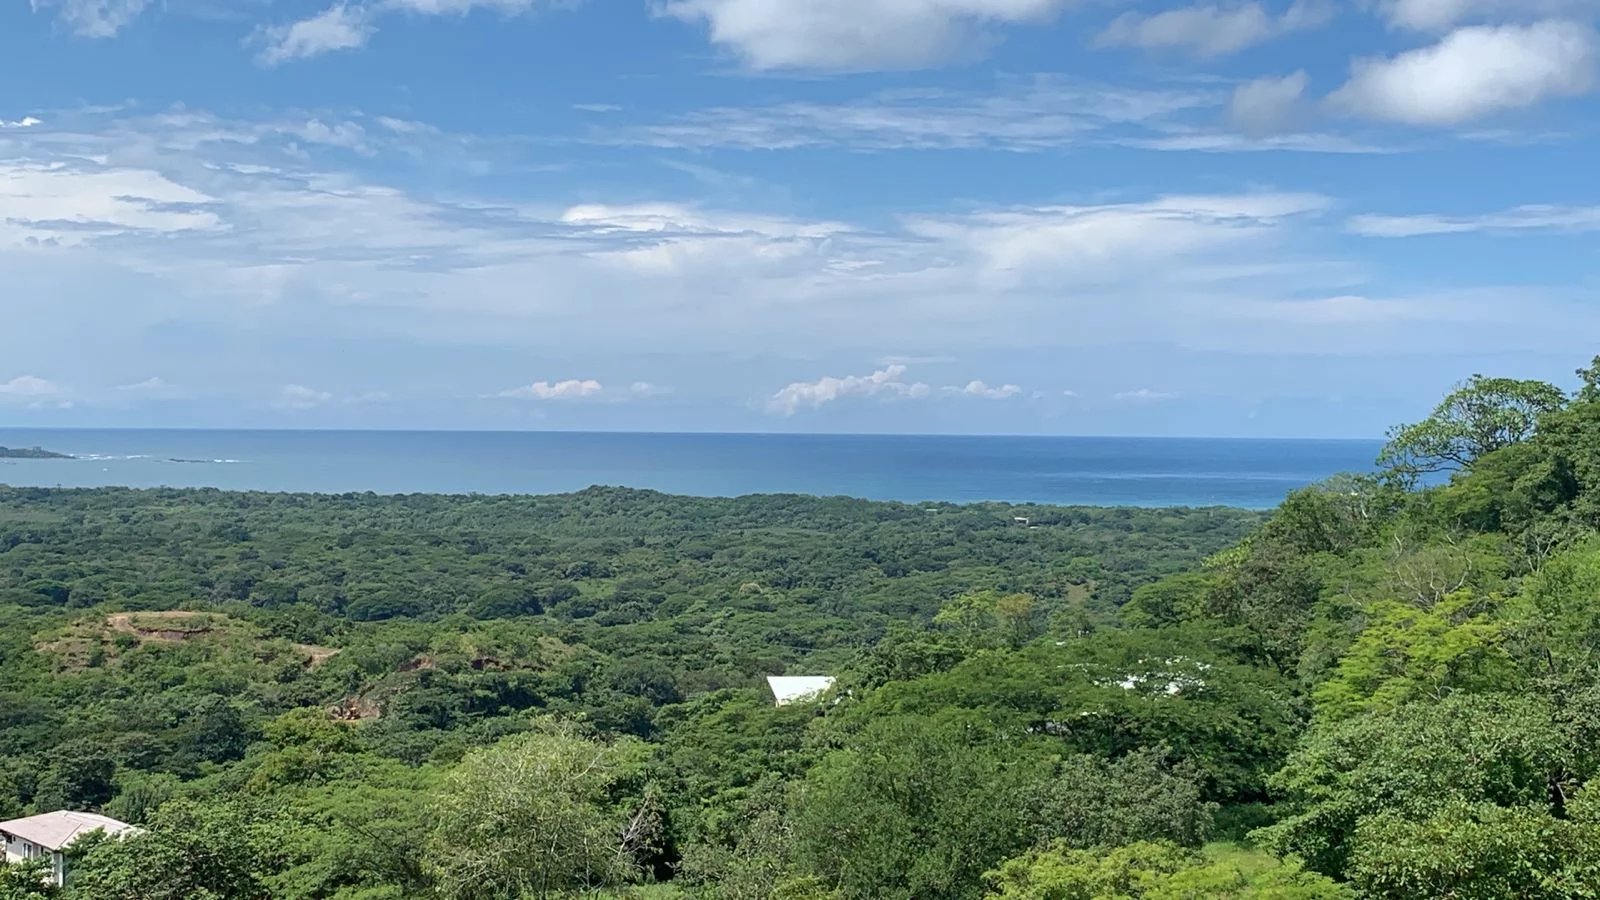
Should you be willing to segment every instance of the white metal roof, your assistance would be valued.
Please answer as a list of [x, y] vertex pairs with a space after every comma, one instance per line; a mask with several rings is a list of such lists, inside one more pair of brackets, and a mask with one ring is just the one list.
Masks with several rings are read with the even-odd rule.
[[50, 850], [62, 850], [83, 834], [102, 829], [109, 835], [115, 835], [135, 827], [107, 816], [87, 812], [57, 811], [4, 822], [0, 822], [0, 832], [25, 840]]
[[768, 676], [767, 680], [775, 698], [777, 705], [786, 705], [792, 702], [813, 698], [831, 689], [836, 679], [832, 676]]

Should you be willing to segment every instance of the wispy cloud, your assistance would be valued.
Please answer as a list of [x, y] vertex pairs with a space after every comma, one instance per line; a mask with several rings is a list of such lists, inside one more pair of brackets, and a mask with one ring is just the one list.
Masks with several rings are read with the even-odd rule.
[[389, 403], [395, 398], [387, 391], [370, 391], [342, 395], [297, 384], [289, 384], [281, 387], [273, 398], [272, 405], [280, 409], [291, 410], [307, 410], [336, 405], [345, 407]]
[[824, 147], [879, 151], [903, 149], [992, 149], [1036, 151], [1084, 143], [1110, 142], [1125, 136], [1155, 136], [1162, 133], [1161, 124], [1182, 113], [1221, 109], [1228, 94], [1210, 87], [1178, 86], [1143, 88], [1094, 83], [1045, 75], [1001, 80], [991, 90], [905, 89], [877, 92], [849, 102], [792, 102], [768, 106], [708, 108], [688, 113], [673, 120], [640, 126], [611, 126], [594, 130], [591, 138], [599, 143], [634, 144], [670, 148], [786, 149]]
[[332, 393], [297, 384], [290, 384], [280, 387], [272, 404], [280, 408], [292, 410], [305, 410], [324, 406], [334, 402], [335, 397]]
[[1309, 83], [1309, 76], [1303, 69], [1287, 76], [1279, 77], [1268, 76], [1242, 84], [1235, 91], [1229, 106], [1229, 118], [1246, 133], [1258, 135], [1283, 131], [1294, 124], [1300, 113], [1301, 102]]
[[65, 393], [65, 389], [53, 382], [33, 375], [19, 375], [5, 382], [0, 382], [0, 395], [15, 397], [33, 398], [60, 394]]
[[0, 119], [0, 129], [23, 128], [31, 128], [43, 124], [42, 120], [36, 118], [31, 116], [26, 116], [18, 120], [11, 121]]
[[1174, 393], [1158, 391], [1147, 388], [1141, 388], [1135, 390], [1120, 392], [1113, 395], [1113, 399], [1119, 402], [1134, 403], [1157, 403], [1177, 399], [1179, 395]]
[[[100, 392], [99, 396], [88, 398], [87, 403], [114, 408], [129, 408], [141, 404], [159, 402], [164, 403], [193, 399], [197, 394], [158, 376], [153, 376], [140, 381], [118, 384], [108, 392]], [[274, 402], [282, 399], [281, 393]]]
[[1263, 300], [1242, 300], [1230, 305], [1228, 313], [1238, 321], [1260, 321], [1311, 326], [1372, 326], [1405, 321], [1419, 321], [1435, 318], [1442, 320], [1449, 318], [1428, 305], [1409, 298], [1394, 299], [1376, 298], [1357, 295], [1338, 295], [1325, 297]]
[[[31, 327], [111, 320], [125, 332], [159, 331], [175, 321], [194, 322], [210, 339], [179, 369], [153, 354], [120, 357], [116, 375], [135, 365], [193, 387], [193, 365], [260, 340], [344, 346], [513, 347], [586, 369], [595, 346], [624, 357], [672, 346], [680, 357], [729, 352], [875, 360], [885, 348], [917, 356], [798, 382], [775, 402], [779, 409], [807, 410], [864, 389], [882, 399], [964, 385], [970, 380], [914, 378], [903, 367], [961, 358], [978, 348], [1031, 347], [1052, 339], [1103, 346], [1134, 339], [1234, 347], [1281, 340], [1298, 322], [1255, 318], [1245, 332], [1228, 304], [1237, 298], [1354, 293], [1363, 274], [1320, 244], [1332, 198], [1289, 192], [1103, 197], [1058, 204], [968, 205], [859, 222], [802, 216], [790, 208], [728, 208], [669, 202], [548, 205], [466, 184], [448, 201], [379, 180], [404, 166], [417, 144], [440, 156], [452, 147], [450, 134], [401, 135], [373, 119], [316, 111], [250, 123], [186, 110], [155, 115], [40, 113], [51, 124], [6, 134], [9, 164], [23, 176], [0, 180], [11, 219], [0, 225], [0, 254], [8, 279], [31, 267], [37, 283], [51, 286], [49, 307], [29, 312]], [[348, 375], [333, 364], [295, 365], [293, 382], [313, 392], [284, 400], [340, 405]], [[616, 360], [568, 380], [605, 382], [597, 402], [636, 398], [630, 377], [613, 386]], [[215, 392], [271, 402], [281, 386], [230, 376]], [[356, 136], [352, 121], [377, 163], [304, 137]], [[48, 358], [12, 354], [18, 371], [41, 370]], [[863, 346], [869, 335], [904, 335], [898, 346]], [[488, 387], [460, 378], [450, 386], [465, 396]], [[94, 289], [73, 288], [80, 272], [93, 268]], [[511, 415], [504, 400], [476, 405]], [[125, 299], [110, 310], [102, 301], [109, 291]]]
[[[1171, 128], [1168, 134], [1157, 137], [1127, 139], [1118, 143], [1134, 148], [1175, 152], [1228, 153], [1295, 152], [1368, 155], [1404, 152], [1404, 144], [1368, 140], [1357, 137], [1323, 132], [1281, 133], [1253, 133], [1253, 129], [1238, 131], [1210, 128]], [[1245, 122], [1236, 122], [1244, 128]]]
[[65, 410], [74, 408], [76, 404], [71, 390], [53, 381], [30, 374], [13, 377], [8, 381], [0, 382], [0, 405], [19, 407], [36, 410], [53, 409]]
[[1129, 12], [1118, 17], [1096, 38], [1098, 46], [1129, 46], [1152, 50], [1172, 49], [1185, 51], [1200, 57], [1224, 56], [1292, 32], [1318, 27], [1332, 19], [1333, 5], [1322, 0], [1298, 0], [1277, 16], [1260, 2], [1235, 3], [1230, 5], [1202, 4], [1168, 10], [1152, 14]]
[[1380, 11], [1390, 24], [1397, 27], [1427, 31], [1445, 30], [1464, 21], [1511, 22], [1553, 17], [1591, 17], [1600, 12], [1600, 5], [1593, 0], [1380, 0]]
[[257, 60], [264, 65], [273, 66], [294, 60], [313, 57], [336, 51], [363, 47], [376, 28], [370, 21], [370, 14], [364, 7], [338, 4], [308, 18], [287, 24], [263, 27], [252, 36], [251, 42], [258, 47]]
[[496, 396], [503, 398], [528, 399], [544, 401], [557, 400], [575, 400], [595, 398], [603, 393], [605, 389], [599, 381], [592, 379], [571, 379], [554, 382], [540, 381], [499, 392]]
[[165, 380], [159, 377], [152, 377], [142, 381], [118, 385], [115, 390], [130, 392], [146, 392], [166, 390], [172, 387]]
[[0, 161], [0, 203], [6, 211], [0, 222], [0, 244], [31, 241], [60, 245], [81, 243], [96, 236], [134, 232], [171, 234], [188, 231], [208, 231], [220, 228], [220, 220], [208, 207], [214, 198], [148, 170], [79, 163], [75, 168], [44, 162]]
[[951, 356], [920, 356], [888, 355], [877, 360], [877, 364], [881, 366], [891, 366], [895, 365], [908, 366], [930, 365], [956, 362], [958, 358]]
[[1144, 203], [1022, 208], [957, 216], [908, 218], [905, 225], [914, 235], [967, 249], [998, 282], [1026, 281], [1030, 275], [1048, 278], [1056, 272], [1091, 281], [1112, 277], [1129, 279], [1128, 268], [1144, 257], [1182, 258], [1271, 232], [1288, 219], [1318, 214], [1329, 207], [1329, 198], [1313, 194], [1265, 193], [1252, 195], [1208, 196], [1171, 196]]
[[150, 0], [29, 0], [33, 12], [55, 10], [59, 22], [79, 36], [90, 38], [108, 38], [115, 35], [141, 15], [150, 4]]
[[1364, 215], [1351, 218], [1347, 229], [1364, 237], [1399, 238], [1429, 235], [1486, 232], [1551, 231], [1572, 233], [1600, 231], [1600, 206], [1526, 205], [1499, 212], [1473, 216], [1449, 216], [1429, 214], [1411, 215]]
[[1069, 0], [941, 0], [934, 2], [887, 0], [667, 0], [661, 8], [664, 15], [707, 26], [711, 42], [733, 53], [747, 67], [760, 70], [787, 69], [838, 71], [916, 69], [948, 61], [980, 57], [994, 41], [993, 27], [1044, 22], [1066, 6]]
[[338, 2], [313, 16], [290, 23], [261, 27], [252, 36], [249, 42], [258, 47], [257, 60], [264, 65], [274, 66], [295, 60], [363, 47], [377, 31], [379, 21], [386, 16], [399, 13], [428, 16], [465, 15], [479, 9], [494, 11], [507, 16], [528, 13], [549, 5], [545, 0], [375, 0], [375, 2]]
[[1342, 133], [1292, 130], [1302, 124], [1292, 113], [1307, 85], [1303, 75], [1295, 74], [1230, 88], [1216, 81], [1142, 85], [1097, 83], [1051, 75], [1003, 78], [988, 88], [961, 90], [935, 88], [877, 91], [852, 100], [829, 102], [801, 101], [767, 105], [710, 107], [643, 124], [593, 124], [583, 139], [596, 144], [681, 149], [793, 150], [798, 149], [844, 149], [861, 152], [987, 150], [1033, 153], [1069, 147], [1123, 147], [1180, 152], [1240, 152], [1273, 151], [1336, 153], [1384, 153], [1392, 148], [1346, 123]]

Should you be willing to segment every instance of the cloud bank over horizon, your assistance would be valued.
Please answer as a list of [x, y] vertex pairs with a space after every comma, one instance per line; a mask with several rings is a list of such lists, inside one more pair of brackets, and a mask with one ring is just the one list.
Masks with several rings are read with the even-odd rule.
[[[1297, 435], [1376, 435], [1472, 370], [1565, 380], [1600, 327], [1591, 289], [1600, 186], [1587, 178], [1600, 79], [1600, 4], [1591, 0], [1384, 0], [1356, 7], [1302, 0], [1116, 8], [1067, 0], [689, 1], [611, 5], [535, 0], [388, 0], [213, 10], [128, 0], [33, 0], [0, 13], [0, 52], [41, 74], [0, 104], [0, 260], [9, 328], [0, 336], [0, 409], [17, 425], [210, 425]], [[217, 38], [203, 60], [172, 51], [196, 32]], [[562, 79], [581, 60], [593, 78]]]

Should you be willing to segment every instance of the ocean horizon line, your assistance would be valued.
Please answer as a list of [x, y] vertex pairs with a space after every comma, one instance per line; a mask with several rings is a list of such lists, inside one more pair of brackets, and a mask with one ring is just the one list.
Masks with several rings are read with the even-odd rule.
[[773, 431], [582, 429], [439, 428], [419, 427], [373, 427], [351, 428], [329, 427], [177, 426], [111, 425], [103, 426], [22, 426], [0, 425], [0, 435], [8, 432], [45, 433], [121, 432], [297, 434], [356, 434], [573, 435], [577, 436], [618, 435], [679, 437], [868, 438], [961, 438], [1015, 440], [1021, 439], [1191, 442], [1198, 441], [1355, 443], [1382, 444], [1384, 437], [1318, 436], [1205, 435], [1073, 434], [1007, 432], [881, 432]]

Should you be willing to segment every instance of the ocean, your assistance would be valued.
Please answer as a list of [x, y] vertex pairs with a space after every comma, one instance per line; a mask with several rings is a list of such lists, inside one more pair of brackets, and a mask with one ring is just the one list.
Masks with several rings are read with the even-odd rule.
[[702, 496], [793, 493], [887, 500], [1153, 506], [1229, 506], [1269, 509], [1292, 490], [1340, 472], [1369, 470], [1380, 445], [1378, 441], [1137, 438], [485, 432], [170, 430], [49, 430], [0, 428], [0, 447], [42, 447], [80, 457], [72, 460], [0, 460], [0, 484], [31, 486], [217, 487], [225, 489], [312, 492], [560, 493], [602, 484]]

